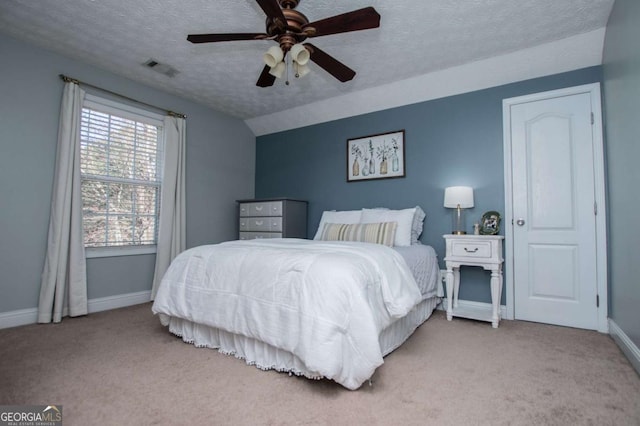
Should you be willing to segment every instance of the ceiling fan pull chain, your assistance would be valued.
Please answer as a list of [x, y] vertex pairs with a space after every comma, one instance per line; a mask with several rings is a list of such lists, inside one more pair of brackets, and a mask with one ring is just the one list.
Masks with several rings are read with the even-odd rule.
[[287, 55], [285, 58], [286, 74], [286, 78], [285, 85], [287, 85], [287, 87], [290, 83], [289, 81], [290, 55]]

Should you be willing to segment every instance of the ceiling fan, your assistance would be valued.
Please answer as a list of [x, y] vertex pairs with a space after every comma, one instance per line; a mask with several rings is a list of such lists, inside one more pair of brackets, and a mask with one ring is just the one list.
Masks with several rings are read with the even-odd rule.
[[310, 23], [305, 15], [295, 9], [301, 0], [256, 0], [267, 16], [265, 33], [192, 34], [188, 35], [187, 40], [193, 43], [203, 43], [248, 40], [275, 40], [280, 46], [274, 46], [263, 56], [266, 64], [256, 84], [260, 87], [268, 87], [274, 84], [276, 77], [281, 77], [286, 66], [283, 58], [290, 52], [297, 77], [307, 73], [306, 63], [309, 59], [325, 70], [341, 82], [352, 80], [356, 73], [350, 68], [310, 43], [301, 43], [308, 38], [368, 29], [379, 27], [380, 16], [373, 7], [369, 7], [338, 15]]

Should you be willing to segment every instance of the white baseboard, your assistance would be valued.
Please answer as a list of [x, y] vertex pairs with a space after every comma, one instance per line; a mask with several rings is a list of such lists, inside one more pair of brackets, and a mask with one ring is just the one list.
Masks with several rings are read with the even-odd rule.
[[[458, 302], [459, 307], [464, 308], [469, 308], [475, 310], [485, 310], [489, 313], [493, 312], [492, 311], [492, 306], [490, 303], [462, 300], [459, 299]], [[447, 298], [443, 298], [441, 302], [436, 309], [446, 311], [447, 303]], [[500, 305], [500, 311], [501, 319], [506, 319], [506, 305]]]
[[114, 309], [146, 303], [151, 301], [151, 290], [112, 296], [100, 298], [92, 299], [88, 301], [88, 307], [89, 313], [97, 312]]
[[38, 315], [37, 314], [37, 308], [30, 308], [28, 309], [24, 309], [0, 313], [0, 329], [7, 328], [36, 323]]
[[[149, 302], [151, 299], [151, 291], [138, 292], [99, 298], [92, 299], [88, 301], [88, 312], [92, 313], [135, 305]], [[38, 315], [37, 308], [24, 309], [0, 313], [0, 329], [32, 324], [36, 323]]]
[[632, 365], [640, 375], [640, 349], [612, 319], [608, 319], [609, 327], [609, 332], [611, 336], [629, 360]]

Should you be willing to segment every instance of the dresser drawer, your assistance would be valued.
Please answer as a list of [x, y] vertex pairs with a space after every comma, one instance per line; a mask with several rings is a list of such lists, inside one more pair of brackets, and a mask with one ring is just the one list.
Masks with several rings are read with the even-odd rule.
[[240, 217], [265, 216], [282, 216], [283, 209], [282, 206], [282, 201], [274, 201], [272, 202], [266, 202], [244, 203], [240, 204]]
[[239, 220], [239, 231], [274, 232], [282, 232], [282, 217], [241, 217]]
[[452, 241], [451, 254], [456, 257], [490, 258], [492, 257], [492, 246], [490, 241], [466, 241], [462, 240], [460, 241]]
[[278, 238], [282, 238], [282, 233], [272, 232], [244, 232], [240, 231], [239, 234], [239, 239], [242, 240], [263, 239]]

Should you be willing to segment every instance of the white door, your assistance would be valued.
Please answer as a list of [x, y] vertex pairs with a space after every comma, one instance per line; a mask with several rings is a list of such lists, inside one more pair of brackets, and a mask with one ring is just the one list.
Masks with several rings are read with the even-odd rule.
[[511, 202], [511, 218], [513, 222], [511, 229], [514, 306], [515, 318], [525, 320], [597, 330], [599, 325], [596, 177], [594, 141], [602, 140], [594, 137], [592, 93], [587, 92], [510, 104]]

